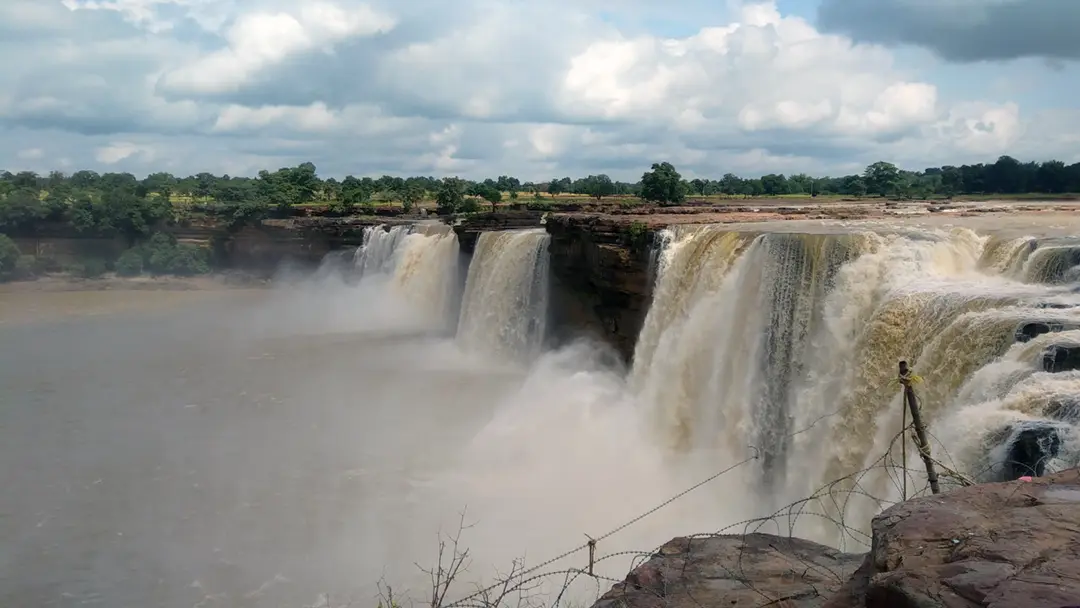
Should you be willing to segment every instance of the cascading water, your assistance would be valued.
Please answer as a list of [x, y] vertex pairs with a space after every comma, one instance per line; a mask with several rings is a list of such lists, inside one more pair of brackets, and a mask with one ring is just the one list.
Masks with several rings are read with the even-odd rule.
[[480, 235], [468, 271], [457, 331], [457, 341], [464, 349], [521, 360], [532, 359], [542, 346], [545, 334], [549, 288], [548, 281], [548, 244], [551, 237], [542, 229], [485, 232]]
[[411, 226], [407, 225], [401, 225], [389, 227], [382, 225], [366, 227], [363, 232], [362, 243], [360, 247], [356, 249], [354, 258], [356, 266], [361, 277], [376, 274], [387, 274], [392, 273], [395, 259], [394, 255], [402, 239], [409, 233]]
[[[962, 472], [982, 479], [1009, 474], [1006, 459], [1024, 450], [1055, 455], [1050, 467], [1077, 460], [1073, 413], [1080, 394], [1076, 372], [1050, 373], [1043, 368], [1071, 369], [1080, 327], [1080, 296], [1067, 283], [1075, 274], [1077, 244], [1057, 239], [991, 239], [967, 230], [884, 230], [880, 233], [844, 230], [821, 234], [733, 231], [720, 226], [680, 227], [666, 231], [658, 261], [653, 300], [638, 342], [629, 387], [656, 417], [661, 440], [681, 452], [709, 450], [732, 462], [744, 459], [751, 444], [759, 456], [756, 492], [761, 504], [775, 508], [806, 497], [837, 479], [836, 489], [854, 491], [821, 508], [866, 530], [871, 516], [902, 493], [884, 466], [874, 466], [890, 449], [902, 424], [895, 363], [908, 358], [925, 382], [919, 389], [925, 415], [936, 437], [933, 448]], [[799, 533], [830, 542], [842, 542], [837, 526], [802, 524]], [[974, 425], [973, 413], [989, 409], [999, 413]], [[910, 471], [921, 467], [912, 447], [908, 452]], [[869, 469], [857, 482], [844, 477]]]
[[456, 235], [449, 226], [436, 222], [421, 223], [388, 227], [381, 225], [364, 228], [362, 245], [354, 252], [354, 265], [362, 280], [388, 280], [392, 294], [400, 297], [402, 303], [411, 307], [434, 326], [445, 329], [452, 329], [460, 291], [458, 287], [459, 248]]

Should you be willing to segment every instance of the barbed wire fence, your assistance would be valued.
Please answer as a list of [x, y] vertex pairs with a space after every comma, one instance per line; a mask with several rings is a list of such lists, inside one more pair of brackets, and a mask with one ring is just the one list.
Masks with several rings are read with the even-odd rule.
[[[734, 536], [740, 539], [733, 567], [715, 564], [747, 590], [761, 598], [756, 608], [789, 606], [787, 602], [801, 597], [778, 597], [757, 585], [745, 569], [747, 540], [769, 526], [772, 536], [783, 541], [802, 541], [794, 534], [800, 521], [808, 518], [819, 519], [836, 532], [835, 542], [843, 549], [851, 542], [864, 552], [871, 547], [870, 520], [864, 521], [862, 527], [848, 525], [846, 518], [852, 500], [858, 498], [872, 501], [876, 512], [910, 498], [929, 494], [930, 487], [925, 471], [907, 467], [905, 445], [909, 437], [918, 446], [913, 424], [905, 415], [902, 429], [894, 434], [884, 452], [864, 468], [825, 483], [805, 497], [784, 506], [767, 515], [736, 522], [713, 531], [690, 534], [646, 550], [617, 551], [597, 556], [601, 543], [700, 488], [760, 459], [759, 449], [750, 445], [750, 456], [719, 471], [605, 533], [582, 543], [528, 568], [523, 559], [514, 559], [506, 573], [497, 573], [493, 583], [467, 585], [461, 578], [471, 564], [470, 551], [462, 546], [462, 534], [473, 525], [466, 523], [464, 510], [455, 535], [439, 538], [437, 564], [430, 568], [417, 567], [429, 577], [430, 591], [423, 602], [406, 594], [397, 594], [385, 580], [379, 580], [377, 596], [372, 601], [377, 608], [402, 608], [422, 605], [432, 608], [587, 608], [567, 598], [572, 587], [581, 580], [590, 580], [595, 588], [590, 602], [618, 594], [613, 591], [605, 595], [605, 588], [651, 594], [659, 607], [672, 601], [667, 589], [633, 582], [633, 572], [674, 542], [686, 543], [681, 558], [680, 581], [693, 563], [695, 540], [702, 547], [708, 539]], [[931, 457], [946, 488], [970, 486], [1003, 463], [991, 463], [971, 476], [962, 474], [943, 442], [927, 430], [938, 458]], [[807, 579], [810, 572], [831, 581], [833, 590], [843, 584], [852, 573], [813, 562], [794, 553], [786, 554], [770, 542], [769, 547], [782, 558], [793, 562], [789, 575], [795, 579]], [[600, 565], [618, 559], [629, 559], [629, 574], [619, 579], [598, 572]], [[898, 499], [879, 497], [867, 487], [866, 478], [873, 475], [875, 484], [891, 484]], [[809, 431], [814, 426], [838, 414], [839, 410], [815, 419], [808, 426], [789, 434], [787, 438]], [[582, 553], [578, 567], [560, 567], [555, 564]], [[703, 605], [688, 589], [682, 589], [683, 597], [693, 605]], [[558, 581], [555, 593], [541, 593], [544, 582]], [[826, 597], [811, 581], [809, 592]], [[334, 608], [327, 599], [326, 604], [308, 608]], [[471, 592], [454, 591], [465, 586], [473, 587]], [[612, 608], [630, 606], [625, 599]], [[899, 450], [904, 460], [895, 458]], [[923, 485], [913, 485], [920, 478]]]

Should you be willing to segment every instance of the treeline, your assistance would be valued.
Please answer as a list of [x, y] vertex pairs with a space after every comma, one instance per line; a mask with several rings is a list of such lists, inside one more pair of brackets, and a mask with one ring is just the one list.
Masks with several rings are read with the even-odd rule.
[[745, 197], [798, 195], [815, 196], [876, 196], [913, 199], [967, 195], [1011, 195], [1080, 192], [1080, 163], [1068, 165], [1060, 161], [1022, 162], [1005, 155], [992, 164], [933, 167], [920, 171], [905, 171], [888, 162], [873, 163], [861, 174], [836, 177], [772, 174], [746, 179], [728, 173], [718, 179], [684, 179], [670, 163], [657, 163], [635, 183], [617, 181], [604, 174], [573, 179], [565, 177], [542, 182], [525, 182], [510, 176], [474, 181], [457, 178], [415, 177], [370, 177], [320, 178], [313, 163], [261, 172], [255, 177], [218, 176], [207, 173], [184, 177], [159, 172], [140, 179], [129, 173], [100, 173], [84, 170], [69, 175], [57, 171], [44, 176], [31, 172], [0, 172], [0, 233], [28, 233], [43, 222], [67, 222], [77, 230], [121, 234], [134, 242], [146, 239], [164, 223], [180, 221], [195, 211], [220, 216], [233, 228], [272, 215], [289, 215], [295, 206], [316, 205], [332, 215], [360, 214], [380, 204], [400, 205], [407, 214], [424, 201], [434, 202], [439, 213], [470, 212], [484, 205], [525, 198], [528, 204], [549, 204], [567, 194], [584, 195], [600, 200], [609, 197], [673, 204], [688, 198], [712, 196]]
[[836, 177], [772, 174], [746, 179], [729, 173], [717, 179], [684, 179], [670, 162], [655, 163], [636, 183], [616, 181], [602, 174], [573, 179], [565, 177], [532, 183], [507, 175], [477, 181], [451, 177], [370, 177], [320, 178], [313, 163], [260, 172], [254, 178], [204, 173], [183, 177], [161, 172], [140, 179], [129, 173], [103, 173], [84, 170], [69, 174], [0, 171], [0, 277], [32, 275], [50, 269], [46, 262], [19, 255], [12, 241], [2, 235], [33, 235], [43, 224], [66, 224], [78, 231], [125, 238], [130, 248], [119, 260], [87, 261], [88, 268], [74, 270], [91, 276], [109, 269], [128, 274], [143, 272], [185, 274], [204, 272], [208, 269], [208, 253], [174, 241], [162, 229], [188, 220], [195, 213], [218, 217], [230, 230], [272, 216], [290, 216], [296, 206], [315, 205], [331, 216], [369, 213], [378, 205], [396, 205], [406, 214], [422, 203], [434, 203], [437, 214], [467, 213], [508, 200], [534, 208], [550, 208], [566, 195], [584, 195], [599, 200], [611, 197], [632, 203], [634, 199], [668, 205], [682, 203], [687, 197], [831, 196], [923, 199], [937, 197], [1080, 193], [1080, 163], [1068, 165], [1060, 161], [1022, 162], [1005, 155], [992, 164], [933, 167], [920, 171], [905, 171], [888, 162], [875, 162], [859, 174]]

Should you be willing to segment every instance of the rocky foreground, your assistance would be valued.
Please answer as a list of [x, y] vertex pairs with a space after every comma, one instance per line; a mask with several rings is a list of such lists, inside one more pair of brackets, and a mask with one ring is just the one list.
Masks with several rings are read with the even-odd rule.
[[592, 608], [700, 608], [704, 607], [847, 608], [1053, 608], [1080, 607], [1080, 470], [1072, 470], [1033, 480], [978, 485], [895, 505], [874, 518], [872, 549], [864, 555], [845, 554], [805, 540], [757, 534], [674, 539], [602, 597]]

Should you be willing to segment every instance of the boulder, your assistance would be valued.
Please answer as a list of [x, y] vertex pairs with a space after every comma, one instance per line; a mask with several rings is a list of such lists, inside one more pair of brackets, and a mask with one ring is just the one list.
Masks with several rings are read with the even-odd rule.
[[1043, 354], [1042, 365], [1044, 371], [1055, 373], [1080, 369], [1080, 346], [1070, 345], [1052, 345], [1045, 350]]
[[1035, 476], [1040, 477], [1044, 475], [1046, 463], [1057, 456], [1062, 443], [1058, 424], [1046, 421], [1030, 421], [1012, 432], [1007, 449], [1004, 471], [1006, 480], [1013, 480], [1025, 476]]
[[842, 553], [806, 540], [754, 533], [745, 535], [719, 535], [702, 538], [677, 538], [667, 543], [649, 560], [631, 572], [623, 582], [617, 584], [594, 604], [593, 608], [698, 608], [710, 606], [739, 608], [765, 606], [780, 608], [816, 608], [822, 606], [859, 565], [863, 555]]
[[1061, 608], [1080, 605], [1080, 527], [1080, 470], [1071, 470], [1024, 482], [1018, 481], [975, 485], [936, 496], [928, 496], [895, 505], [874, 518], [872, 549], [854, 576], [825, 604], [825, 608], [976, 608]]
[[1073, 425], [1080, 424], [1080, 397], [1073, 397], [1069, 398], [1059, 398], [1049, 401], [1043, 409], [1043, 415], [1048, 418], [1065, 422]]
[[1061, 331], [1061, 323], [1036, 321], [1022, 324], [1015, 330], [1015, 340], [1018, 342], [1027, 342], [1043, 334]]

